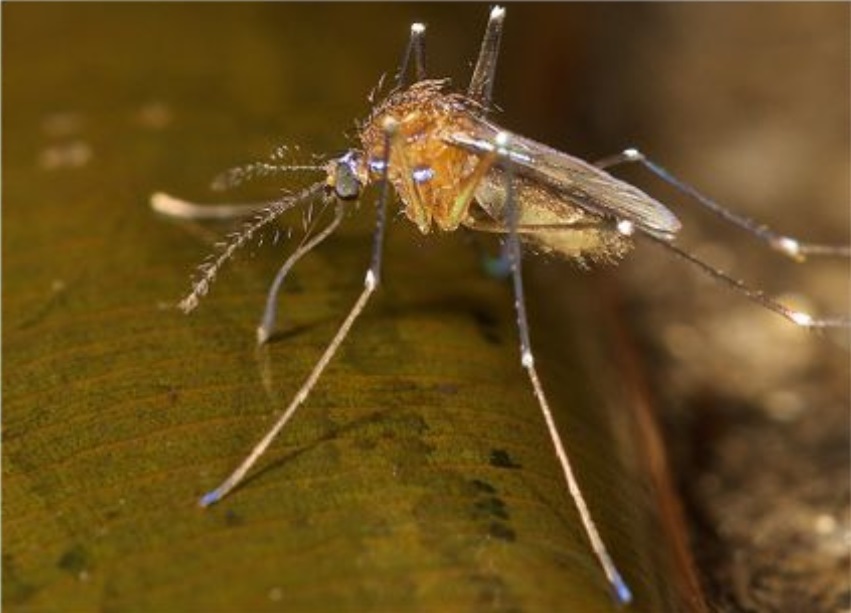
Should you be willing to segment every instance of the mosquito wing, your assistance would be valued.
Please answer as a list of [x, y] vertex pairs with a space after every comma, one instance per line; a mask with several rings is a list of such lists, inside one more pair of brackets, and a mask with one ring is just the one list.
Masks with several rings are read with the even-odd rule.
[[[635, 187], [584, 161], [517, 134], [510, 133], [510, 160], [518, 174], [545, 186], [570, 203], [594, 215], [618, 221], [627, 220], [643, 231], [663, 240], [672, 240], [681, 225], [675, 215], [665, 206]], [[447, 142], [477, 154], [494, 152], [496, 135], [505, 130], [483, 119], [469, 117], [464, 131], [451, 132], [446, 138]]]

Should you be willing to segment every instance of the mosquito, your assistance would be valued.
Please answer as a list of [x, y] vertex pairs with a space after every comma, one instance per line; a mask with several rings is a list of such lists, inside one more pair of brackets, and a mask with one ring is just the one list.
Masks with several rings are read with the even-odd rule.
[[[528, 376], [569, 491], [593, 551], [617, 603], [628, 604], [634, 596], [606, 548], [573, 469], [536, 369], [527, 317], [521, 267], [521, 243], [585, 264], [617, 262], [640, 237], [682, 258], [708, 276], [803, 328], [848, 327], [848, 318], [817, 318], [786, 306], [703, 261], [674, 243], [682, 224], [670, 209], [640, 190], [605, 171], [622, 164], [639, 164], [690, 197], [692, 201], [782, 254], [800, 262], [808, 255], [851, 257], [851, 248], [801, 242], [727, 209], [679, 179], [633, 148], [591, 164], [499, 127], [488, 118], [506, 9], [498, 6], [491, 10], [478, 57], [466, 93], [450, 91], [448, 81], [426, 77], [424, 24], [414, 23], [393, 88], [358, 128], [359, 146], [320, 165], [263, 165], [247, 167], [246, 173], [315, 172], [325, 176], [301, 191], [269, 204], [255, 219], [223, 245], [218, 255], [202, 267], [190, 293], [178, 305], [185, 313], [193, 310], [209, 289], [220, 267], [266, 226], [293, 207], [316, 201], [334, 208], [334, 218], [320, 231], [309, 234], [280, 268], [270, 288], [257, 334], [259, 345], [268, 341], [275, 327], [277, 296], [289, 271], [299, 259], [331, 235], [368, 185], [377, 184], [376, 215], [371, 259], [360, 294], [339, 329], [279, 419], [223, 484], [200, 498], [200, 506], [214, 505], [238, 485], [304, 402], [381, 282], [387, 204], [393, 187], [406, 216], [424, 234], [434, 228], [447, 232], [462, 228], [502, 235], [513, 284], [522, 365]], [[253, 206], [205, 207], [159, 193], [152, 197], [152, 207], [167, 215], [194, 219], [242, 214]]]

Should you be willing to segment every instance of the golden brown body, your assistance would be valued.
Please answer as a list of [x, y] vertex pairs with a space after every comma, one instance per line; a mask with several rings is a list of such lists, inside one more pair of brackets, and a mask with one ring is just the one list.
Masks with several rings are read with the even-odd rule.
[[[425, 80], [393, 93], [377, 107], [362, 127], [360, 135], [365, 153], [363, 174], [380, 175], [382, 170], [371, 165], [382, 159], [385, 139], [384, 125], [388, 118], [397, 123], [397, 131], [390, 144], [388, 177], [403, 203], [406, 216], [424, 233], [429, 233], [433, 222], [442, 231], [452, 231], [463, 225], [482, 231], [506, 232], [504, 173], [494, 166], [496, 156], [487, 157], [470, 151], [454, 142], [458, 134], [474, 133], [481, 129], [484, 110], [479, 104], [462, 95], [445, 91], [446, 80]], [[556, 253], [583, 265], [585, 260], [610, 261], [618, 259], [629, 249], [630, 241], [614, 229], [600, 224], [600, 218], [572, 205], [556, 190], [520, 175], [513, 177], [515, 198], [518, 204], [518, 231], [524, 238], [545, 253]]]
[[[406, 215], [424, 233], [429, 232], [432, 222], [443, 231], [452, 231], [466, 221], [469, 198], [463, 203], [461, 193], [471, 179], [480, 157], [450, 143], [449, 136], [469, 127], [471, 113], [481, 113], [481, 107], [463, 95], [442, 92], [445, 81], [425, 80], [392, 94], [377, 107], [363, 127], [360, 135], [368, 162], [382, 159], [385, 137], [383, 127], [388, 117], [398, 122], [398, 131], [391, 145], [388, 176], [404, 205]], [[373, 168], [372, 174], [380, 174]]]

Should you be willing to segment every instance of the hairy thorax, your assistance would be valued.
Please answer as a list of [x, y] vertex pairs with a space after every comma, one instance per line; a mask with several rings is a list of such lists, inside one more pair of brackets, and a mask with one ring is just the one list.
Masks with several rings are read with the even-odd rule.
[[361, 129], [360, 136], [371, 174], [375, 177], [381, 175], [381, 161], [385, 156], [385, 127], [388, 117], [396, 121], [397, 131], [390, 139], [390, 150], [388, 176], [403, 203], [406, 216], [424, 233], [429, 232], [432, 222], [440, 229], [446, 231], [454, 230], [467, 219], [469, 198], [465, 203], [461, 195], [478, 161], [478, 156], [448, 143], [448, 135], [467, 129], [469, 113], [481, 113], [480, 107], [462, 95], [443, 92], [446, 81], [427, 80], [419, 82], [404, 90], [393, 93], [376, 109]]

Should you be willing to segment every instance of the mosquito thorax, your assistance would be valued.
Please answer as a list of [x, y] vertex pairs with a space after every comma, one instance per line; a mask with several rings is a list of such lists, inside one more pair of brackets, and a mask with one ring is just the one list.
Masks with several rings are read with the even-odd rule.
[[[472, 115], [481, 112], [480, 107], [462, 95], [445, 91], [447, 80], [422, 80], [405, 89], [393, 92], [376, 107], [361, 129], [360, 136], [371, 176], [377, 178], [386, 174], [402, 201], [406, 216], [424, 233], [429, 232], [433, 221], [441, 230], [454, 231], [467, 217], [467, 210], [459, 210], [455, 207], [464, 179], [468, 177], [475, 166], [476, 156], [460, 148], [448, 144], [447, 135], [465, 129]], [[383, 162], [387, 157], [385, 150], [388, 139], [390, 144], [389, 168], [384, 169]], [[394, 126], [391, 134], [387, 128], [390, 123]]]

